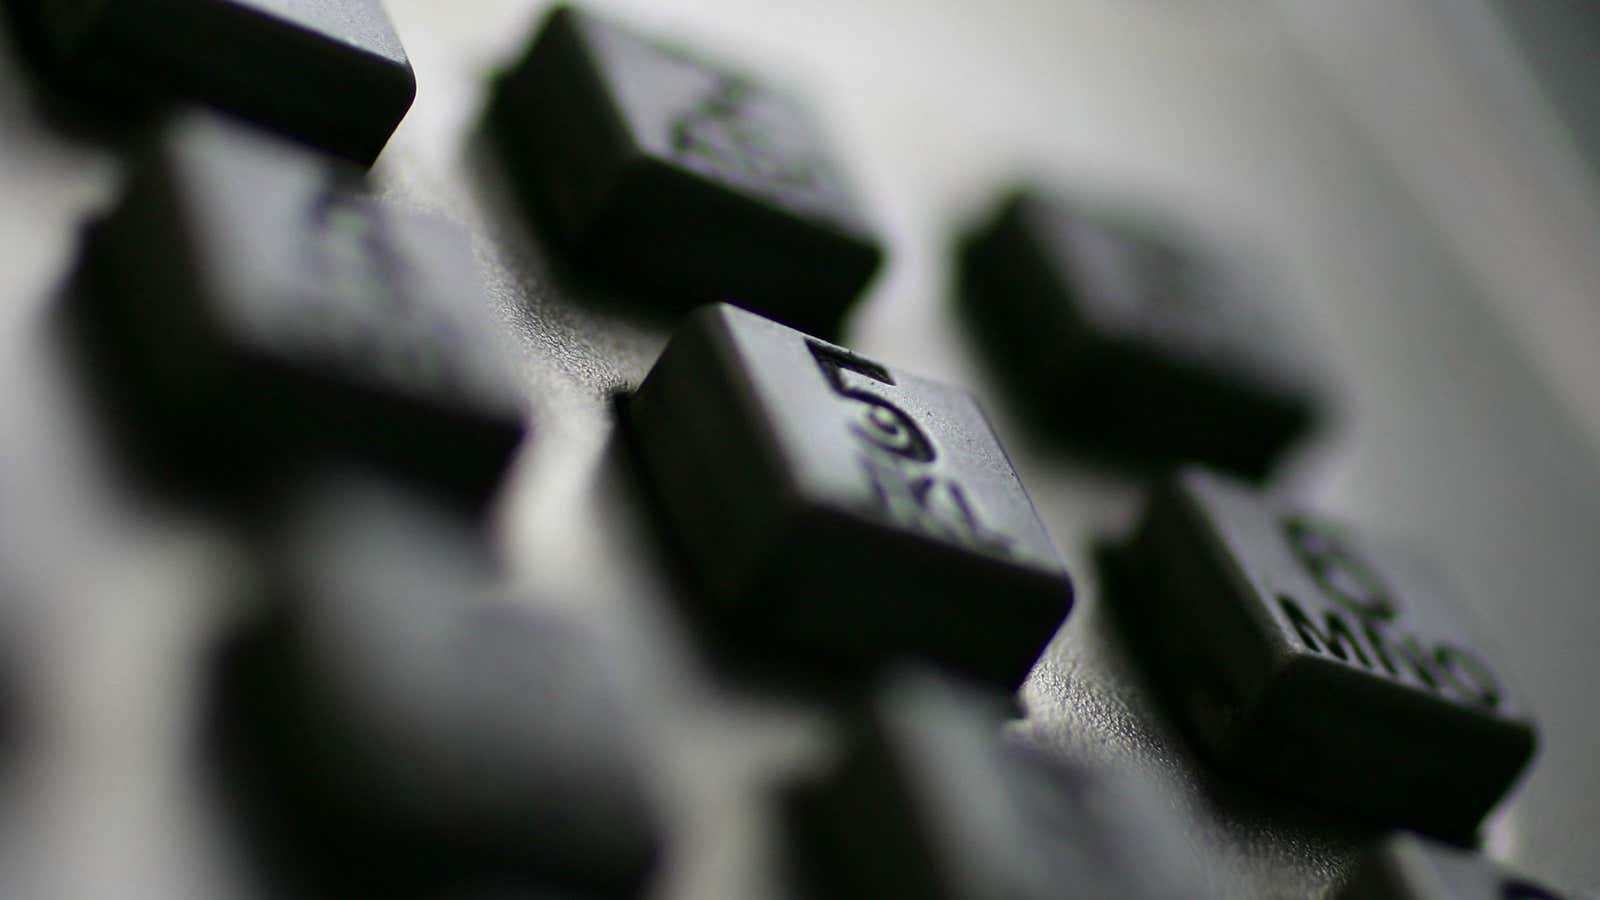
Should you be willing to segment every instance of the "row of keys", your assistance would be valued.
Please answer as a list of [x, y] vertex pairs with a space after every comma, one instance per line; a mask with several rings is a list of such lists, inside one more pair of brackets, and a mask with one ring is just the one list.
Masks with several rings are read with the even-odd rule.
[[[812, 667], [866, 660], [882, 665], [910, 655], [1015, 689], [1071, 607], [1072, 584], [995, 435], [971, 397], [729, 307], [699, 312], [679, 331], [634, 399], [629, 414], [645, 465], [716, 615], [708, 619], [758, 655], [798, 646]], [[1226, 478], [1190, 470], [1156, 493], [1129, 546], [1106, 553], [1108, 598], [1202, 748], [1235, 775], [1383, 821], [1466, 840], [1526, 765], [1536, 744], [1533, 720], [1446, 584], [1406, 548], [1356, 538], [1340, 527], [1284, 507]]]
[[[565, 6], [546, 17], [523, 55], [496, 78], [486, 123], [539, 234], [581, 272], [652, 310], [676, 315], [707, 302], [729, 300], [810, 334], [831, 337], [882, 263], [882, 243], [811, 112], [795, 98], [727, 67]], [[1250, 475], [1262, 474], [1331, 406], [1325, 381], [1274, 314], [1274, 292], [1247, 261], [1164, 226], [1136, 227], [1032, 191], [1007, 201], [962, 243], [961, 305], [1027, 419], [1074, 446], [1126, 461], [1200, 461]], [[169, 17], [124, 0], [96, 4], [6, 0], [13, 24], [49, 84], [73, 96], [120, 109], [132, 101], [203, 102], [330, 152], [370, 165], [403, 117], [416, 91], [410, 65], [379, 0], [338, 0], [321, 5], [265, 0], [175, 3]]]
[[[291, 855], [303, 890], [382, 891], [406, 897], [472, 883], [565, 885], [617, 896], [636, 896], [655, 868], [666, 838], [617, 687], [598, 661], [591, 636], [562, 617], [525, 606], [509, 594], [473, 533], [456, 518], [391, 487], [349, 478], [313, 486], [284, 516], [270, 585], [275, 602], [228, 656], [218, 698], [225, 754], [252, 822], [276, 853]], [[1207, 894], [1181, 834], [1159, 797], [1135, 782], [1069, 765], [1001, 736], [1010, 709], [993, 694], [924, 672], [895, 672], [869, 693], [853, 725], [850, 748], [823, 780], [798, 786], [784, 806], [795, 880], [805, 896], [943, 898], [1098, 896], [1141, 898], [1199, 897]], [[1403, 835], [1377, 848], [1349, 881], [1340, 898], [1554, 898], [1563, 896], [1461, 851]]]
[[[1199, 898], [1213, 895], [1196, 865], [1197, 851], [1172, 819], [1166, 801], [1144, 784], [1115, 774], [1089, 770], [1026, 745], [1001, 730], [1009, 710], [991, 696], [920, 671], [904, 671], [886, 680], [863, 705], [850, 749], [821, 781], [797, 787], [786, 809], [786, 823], [805, 896], [820, 898], [937, 898], [941, 900], [1045, 900], [1068, 897]], [[1406, 832], [1397, 832], [1370, 848], [1333, 896], [1340, 900], [1577, 900], [1595, 895], [1561, 892], [1477, 855]]]
[[[270, 604], [226, 654], [215, 701], [219, 742], [241, 810], [296, 894], [431, 896], [485, 886], [560, 886], [592, 896], [639, 896], [655, 873], [667, 842], [659, 802], [641, 763], [640, 734], [590, 632], [571, 619], [529, 606], [509, 591], [483, 544], [459, 516], [382, 482], [349, 477], [310, 484], [284, 512], [271, 556]], [[970, 900], [1072, 897], [1195, 898], [1209, 895], [1183, 832], [1153, 788], [1126, 777], [1082, 768], [1002, 733], [1012, 709], [996, 694], [923, 670], [903, 668], [878, 681], [851, 718], [848, 746], [832, 769], [790, 788], [782, 805], [789, 879], [797, 897]], [[1565, 896], [1475, 856], [1407, 834], [1376, 846], [1338, 895], [1343, 900], [1530, 900]]]
[[[525, 54], [494, 85], [488, 121], [525, 203], [543, 235], [588, 269], [629, 290], [652, 309], [676, 312], [725, 299], [809, 334], [830, 338], [879, 265], [882, 252], [843, 170], [805, 107], [779, 90], [594, 16], [563, 7], [548, 17]], [[1250, 475], [1262, 474], [1321, 417], [1330, 400], [1325, 377], [1294, 344], [1293, 330], [1274, 320], [1270, 285], [1236, 252], [1212, 250], [1198, 240], [1163, 237], [1170, 226], [1135, 228], [1038, 195], [1011, 201], [963, 243], [962, 302], [999, 371], [1015, 380], [1013, 394], [1042, 427], [1086, 447], [1104, 446], [1121, 459], [1200, 460]]]

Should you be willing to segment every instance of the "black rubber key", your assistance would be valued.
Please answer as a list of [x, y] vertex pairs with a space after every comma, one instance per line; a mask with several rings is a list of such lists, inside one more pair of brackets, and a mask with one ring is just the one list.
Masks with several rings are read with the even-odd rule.
[[1263, 274], [1227, 250], [1150, 227], [1138, 228], [1034, 192], [1022, 192], [1004, 200], [992, 219], [967, 238], [962, 251], [961, 298], [966, 316], [1019, 405], [1039, 426], [1083, 448], [1130, 462], [1163, 463], [1200, 461], [1254, 477], [1264, 473], [1293, 441], [1307, 431], [1327, 403], [1320, 367], [1308, 365], [1306, 353], [1274, 316]]
[[1006, 685], [1018, 685], [1072, 606], [1073, 590], [1058, 554], [977, 402], [968, 393], [900, 372], [736, 308], [717, 304], [694, 313], [674, 337], [631, 403], [631, 421], [645, 464], [714, 606], [713, 623], [730, 629], [753, 655], [764, 656], [786, 645], [816, 669], [832, 671], [845, 660], [875, 664], [904, 654], [931, 658]]
[[591, 15], [560, 7], [545, 21], [527, 53], [495, 86], [490, 116], [510, 170], [546, 234], [573, 253], [582, 268], [629, 282], [646, 304], [676, 312], [710, 301], [730, 300], [812, 333], [830, 334], [879, 265], [881, 253], [865, 223], [844, 173], [828, 152], [811, 116], [794, 99]]
[[307, 490], [286, 515], [273, 580], [271, 614], [240, 642], [222, 683], [228, 754], [258, 824], [296, 855], [288, 868], [342, 883], [338, 896], [444, 896], [438, 885], [540, 884], [577, 890], [587, 897], [638, 896], [654, 867], [663, 841], [659, 815], [642, 763], [642, 738], [596, 632], [570, 616], [532, 606], [508, 587], [475, 532], [454, 516], [380, 482], [346, 479]]
[[1156, 492], [1128, 552], [1110, 554], [1108, 575], [1119, 611], [1202, 748], [1237, 775], [1392, 824], [1464, 841], [1509, 787], [1535, 750], [1535, 726], [1498, 665], [1486, 653], [1450, 589], [1428, 562], [1401, 546], [1367, 540], [1331, 524], [1272, 503], [1237, 483], [1190, 469]]
[[501, 353], [502, 341], [465, 234], [445, 222], [383, 204], [357, 192], [360, 172], [218, 120], [190, 115], [164, 131], [137, 168], [119, 205], [91, 237], [86, 253], [83, 310], [117, 377], [123, 401], [165, 469], [209, 486], [252, 483], [323, 455], [355, 455], [413, 473], [477, 500], [489, 495], [524, 435], [522, 397]]
[[364, 165], [371, 165], [409, 109], [415, 95], [415, 80], [409, 61], [380, 0], [74, 0], [5, 0], [28, 51], [51, 85], [67, 95], [122, 114], [130, 104], [139, 107], [178, 101], [205, 103]]
[[1482, 857], [1407, 834], [1396, 834], [1370, 851], [1335, 900], [1587, 900], [1600, 898], [1597, 894], [1556, 890], [1498, 865]]
[[1206, 896], [1178, 823], [1170, 819], [1166, 801], [1152, 789], [1131, 779], [1066, 766], [1037, 751], [1001, 738], [1006, 707], [995, 699], [915, 672], [898, 676], [872, 697], [853, 746], [826, 782], [799, 790], [788, 808], [799, 879], [816, 898], [924, 900], [1049, 900], [1073, 897], [1192, 900]]

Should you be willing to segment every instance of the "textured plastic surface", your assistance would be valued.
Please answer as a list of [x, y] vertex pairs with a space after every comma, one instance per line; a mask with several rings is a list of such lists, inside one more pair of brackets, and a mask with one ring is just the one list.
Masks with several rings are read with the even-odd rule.
[[1191, 469], [1157, 492], [1127, 553], [1112, 600], [1198, 742], [1235, 775], [1387, 822], [1467, 839], [1532, 756], [1536, 732], [1527, 710], [1443, 579], [1409, 551], [1351, 534], [1269, 500], [1235, 483]]
[[1072, 582], [982, 410], [966, 392], [911, 376], [731, 306], [715, 305], [693, 314], [682, 326], [628, 407], [636, 442], [668, 516], [716, 607], [709, 621], [738, 623], [747, 653], [768, 653], [771, 645], [790, 644], [816, 656], [804, 664], [826, 671], [839, 659], [880, 663], [908, 654], [930, 657], [1013, 688], [1019, 684], [1072, 606]]
[[90, 338], [105, 355], [132, 427], [193, 476], [249, 481], [253, 470], [293, 470], [302, 457], [352, 452], [430, 477], [471, 497], [486, 498], [498, 484], [523, 435], [523, 403], [465, 236], [447, 223], [386, 206], [359, 193], [359, 181], [345, 166], [216, 119], [195, 115], [177, 119], [154, 140], [119, 205], [88, 242], [77, 304]]
[[508, 164], [543, 229], [591, 271], [623, 277], [641, 306], [675, 312], [706, 302], [734, 301], [813, 334], [831, 335], [878, 266], [881, 252], [859, 209], [852, 189], [807, 110], [784, 94], [586, 13], [563, 7], [542, 24], [525, 57], [499, 78], [490, 115]]
[[1407, 834], [1397, 834], [1369, 851], [1350, 880], [1335, 896], [1337, 900], [1583, 900], [1597, 896], [1590, 893], [1558, 890], [1478, 856]]

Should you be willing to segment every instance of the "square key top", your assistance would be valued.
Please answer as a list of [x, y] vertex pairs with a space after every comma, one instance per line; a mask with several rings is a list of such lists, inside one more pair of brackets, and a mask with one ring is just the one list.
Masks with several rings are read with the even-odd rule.
[[1031, 191], [1008, 197], [989, 222], [969, 237], [963, 249], [961, 298], [965, 314], [1003, 378], [1008, 378], [1018, 405], [1042, 427], [1076, 446], [1122, 460], [1160, 464], [1196, 460], [1255, 477], [1267, 471], [1285, 449], [1311, 426], [1324, 402], [1321, 377], [1275, 313], [1264, 275], [1235, 254], [1168, 229], [1139, 227]]
[[1511, 871], [1483, 857], [1439, 844], [1410, 834], [1396, 834], [1369, 852], [1335, 900], [1600, 900], [1600, 895], [1587, 892], [1559, 891]]
[[338, 879], [340, 890], [288, 892], [295, 896], [446, 896], [445, 891], [421, 889], [431, 879], [524, 882], [583, 889], [586, 896], [638, 896], [658, 858], [663, 833], [642, 762], [642, 737], [616, 673], [608, 670], [603, 634], [568, 615], [530, 605], [507, 585], [479, 533], [453, 513], [379, 480], [311, 478], [286, 506], [270, 566], [267, 613], [244, 630], [221, 671], [218, 733], [238, 794], [264, 844], [286, 843], [285, 867], [313, 880]]
[[766, 656], [786, 647], [817, 671], [835, 672], [845, 660], [872, 665], [903, 655], [928, 658], [1015, 688], [1071, 608], [1073, 588], [1055, 548], [981, 409], [968, 393], [913, 376], [730, 306], [716, 304], [693, 313], [672, 340], [630, 405], [631, 423], [646, 468], [711, 602], [713, 624], [725, 626], [750, 655]]
[[307, 456], [353, 455], [423, 476], [475, 499], [485, 497], [497, 484], [524, 433], [521, 393], [501, 352], [502, 342], [466, 235], [448, 224], [357, 194], [358, 171], [206, 116], [188, 116], [163, 131], [138, 166], [118, 206], [90, 238], [85, 265], [85, 317], [116, 374], [119, 397], [167, 469], [208, 482], [251, 483], [254, 475], [294, 468]]
[[1109, 576], [1116, 607], [1202, 749], [1236, 775], [1389, 823], [1461, 840], [1469, 837], [1528, 762], [1536, 742], [1532, 719], [1440, 573], [1405, 547], [1377, 541], [1269, 501], [1236, 482], [1189, 469], [1157, 491], [1128, 551], [1114, 556]]
[[830, 334], [880, 264], [881, 251], [859, 212], [851, 187], [804, 107], [783, 94], [596, 17], [562, 7], [547, 18], [526, 54], [495, 85], [489, 122], [501, 141], [505, 162], [546, 234], [575, 254], [581, 267], [623, 282], [656, 307], [678, 312], [705, 302], [728, 299], [810, 333]]
[[64, 94], [113, 111], [167, 101], [196, 102], [219, 108], [326, 151], [370, 166], [406, 113], [415, 97], [415, 80], [409, 61], [380, 0], [5, 0], [29, 50], [50, 83]]
[[803, 893], [821, 900], [1054, 900], [1058, 898], [1121, 898], [1125, 900], [1199, 900], [1208, 894], [1197, 877], [1180, 823], [1172, 819], [1167, 799], [1132, 778], [1068, 766], [1002, 736], [1006, 707], [995, 697], [918, 672], [899, 674], [873, 695], [839, 766], [823, 782], [797, 790], [786, 812]]

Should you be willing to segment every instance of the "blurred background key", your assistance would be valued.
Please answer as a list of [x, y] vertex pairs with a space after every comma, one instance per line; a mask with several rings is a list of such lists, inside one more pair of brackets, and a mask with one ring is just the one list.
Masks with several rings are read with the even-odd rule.
[[198, 102], [213, 106], [362, 165], [372, 164], [410, 107], [416, 91], [411, 65], [380, 0], [330, 0], [312, 3], [285, 0], [117, 0], [90, 2], [46, 0], [3, 0], [14, 34], [44, 82], [102, 117], [125, 118], [136, 110], [155, 110], [174, 102]]
[[1141, 461], [1154, 466], [1195, 459], [1258, 477], [1272, 468], [1291, 443], [1305, 436], [1321, 414], [1326, 392], [1299, 336], [1284, 324], [1289, 312], [1274, 296], [1264, 260], [1253, 260], [1242, 249], [1125, 211], [1106, 210], [1030, 188], [1008, 194], [985, 223], [967, 235], [960, 250], [961, 308], [1014, 402], [1045, 432], [1124, 463]]
[[783, 92], [595, 15], [562, 5], [543, 20], [525, 56], [498, 77], [488, 113], [506, 164], [546, 237], [574, 255], [583, 269], [626, 283], [640, 307], [674, 314], [706, 302], [731, 301], [816, 335], [831, 336], [878, 267], [882, 252], [838, 161], [809, 110]]
[[404, 489], [349, 474], [309, 484], [286, 509], [267, 611], [225, 657], [217, 711], [223, 749], [243, 804], [261, 827], [268, 859], [285, 860], [297, 887], [324, 896], [439, 896], [454, 890], [568, 888], [590, 897], [640, 897], [665, 840], [644, 761], [646, 749], [597, 629], [571, 614], [537, 608], [510, 589], [475, 528]]
[[152, 142], [113, 213], [90, 233], [71, 303], [100, 366], [105, 394], [126, 422], [125, 430], [162, 473], [209, 490], [255, 489], [328, 455], [356, 455], [424, 478], [477, 503], [495, 490], [524, 435], [523, 403], [466, 236], [448, 223], [383, 203], [361, 193], [359, 177], [346, 166], [218, 118], [193, 113], [173, 120]]
[[1007, 707], [998, 698], [923, 671], [904, 670], [887, 679], [865, 704], [852, 744], [834, 772], [823, 782], [798, 790], [791, 808], [797, 858], [815, 898], [934, 900], [1037, 900], [1099, 897], [1150, 900], [1207, 897], [1208, 892], [1191, 862], [1179, 828], [1157, 794], [1129, 778], [1073, 767], [1001, 735]]

